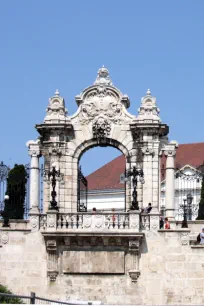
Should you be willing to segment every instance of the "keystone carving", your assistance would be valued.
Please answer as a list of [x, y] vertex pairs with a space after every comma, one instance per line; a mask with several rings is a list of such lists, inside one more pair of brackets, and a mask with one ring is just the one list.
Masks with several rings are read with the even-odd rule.
[[109, 120], [108, 120], [103, 117], [99, 117], [93, 124], [92, 131], [93, 129], [93, 136], [96, 138], [102, 138], [106, 137], [110, 135], [111, 128], [111, 124], [110, 124]]

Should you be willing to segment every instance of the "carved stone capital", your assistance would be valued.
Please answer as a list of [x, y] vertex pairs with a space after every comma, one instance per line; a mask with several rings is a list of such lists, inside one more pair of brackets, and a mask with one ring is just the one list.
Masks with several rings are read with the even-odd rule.
[[142, 153], [145, 155], [149, 155], [153, 156], [155, 153], [153, 149], [152, 148], [144, 147], [142, 149]]
[[28, 148], [28, 154], [32, 157], [36, 157], [40, 156], [41, 152], [40, 151], [40, 141], [38, 138], [36, 141], [32, 140], [28, 141], [26, 144]]
[[176, 154], [176, 150], [174, 150], [168, 149], [170, 150], [165, 150], [164, 152], [165, 156], [170, 157], [174, 157]]

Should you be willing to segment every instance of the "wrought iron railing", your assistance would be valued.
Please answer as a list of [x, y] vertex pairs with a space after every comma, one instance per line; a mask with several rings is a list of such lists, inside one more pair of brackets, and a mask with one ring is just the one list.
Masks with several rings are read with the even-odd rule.
[[5, 293], [1, 293], [0, 291], [0, 304], [14, 304], [12, 303], [19, 304], [50, 304], [50, 305], [54, 304], [73, 305], [82, 305], [80, 304], [87, 305], [94, 305], [94, 302], [88, 301], [84, 301], [81, 303], [80, 301], [72, 302], [68, 302], [57, 300], [41, 297], [37, 296], [35, 292], [31, 292], [31, 294], [29, 295], [11, 294]]

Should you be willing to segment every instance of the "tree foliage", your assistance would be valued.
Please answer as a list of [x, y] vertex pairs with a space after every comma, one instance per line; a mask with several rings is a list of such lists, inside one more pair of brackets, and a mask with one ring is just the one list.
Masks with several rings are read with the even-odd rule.
[[26, 192], [27, 174], [24, 165], [19, 165], [15, 164], [14, 168], [10, 170], [8, 175], [7, 182], [7, 189], [6, 194], [10, 197], [8, 198], [10, 199], [5, 201], [5, 205], [4, 214], [6, 214], [9, 218], [10, 219], [23, 219], [24, 213], [24, 204], [25, 200]]
[[204, 176], [203, 174], [202, 183], [201, 192], [201, 196], [199, 204], [198, 216], [196, 220], [204, 220]]
[[[23, 304], [23, 301], [19, 298], [9, 297], [1, 296], [0, 294], [0, 304]], [[12, 294], [12, 292], [7, 289], [7, 287], [0, 284], [0, 293]]]

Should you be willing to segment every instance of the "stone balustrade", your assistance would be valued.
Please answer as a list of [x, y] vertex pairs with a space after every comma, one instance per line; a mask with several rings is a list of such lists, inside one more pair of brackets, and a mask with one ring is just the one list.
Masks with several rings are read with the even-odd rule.
[[108, 230], [112, 231], [123, 230], [134, 230], [138, 232], [142, 230], [150, 230], [150, 223], [151, 215], [147, 214], [141, 214], [133, 212], [116, 212], [112, 213], [108, 212], [99, 213], [95, 214], [86, 212], [87, 213], [64, 213], [50, 212], [47, 214], [40, 215], [40, 230], [54, 230], [58, 231], [69, 230], [93, 230], [104, 231]]

